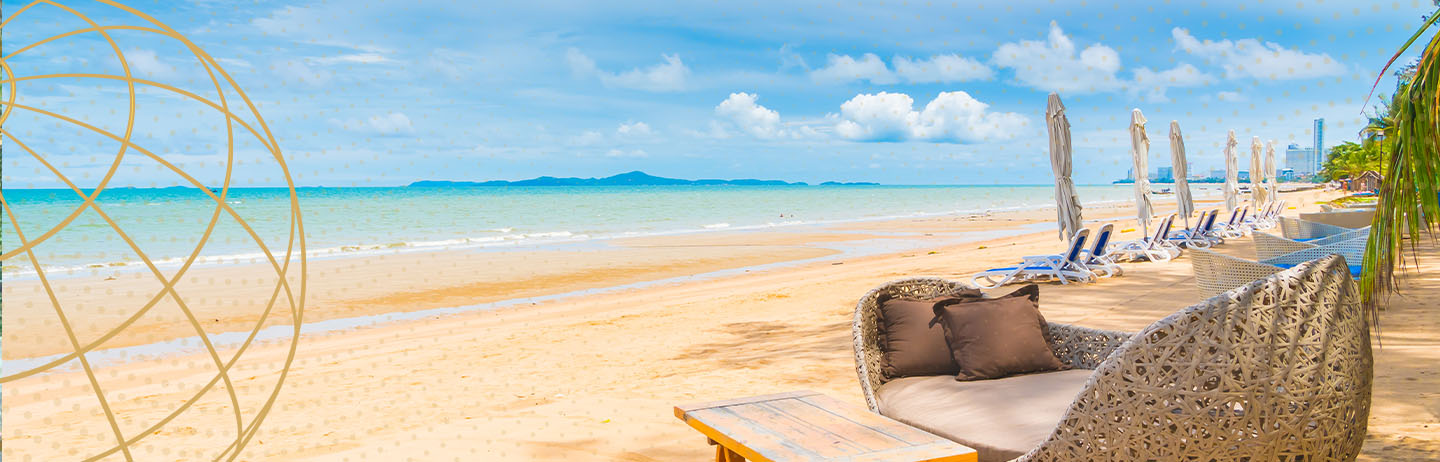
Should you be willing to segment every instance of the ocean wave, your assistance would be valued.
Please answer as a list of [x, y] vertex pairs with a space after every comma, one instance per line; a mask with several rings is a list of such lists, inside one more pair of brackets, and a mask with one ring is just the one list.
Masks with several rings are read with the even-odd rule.
[[[868, 213], [864, 216], [820, 219], [797, 219], [784, 216], [780, 220], [751, 222], [719, 221], [668, 222], [669, 229], [653, 229], [657, 222], [631, 222], [629, 229], [612, 229], [610, 224], [600, 223], [597, 229], [580, 228], [569, 230], [522, 232], [511, 226], [475, 227], [469, 235], [425, 240], [396, 239], [390, 242], [367, 242], [338, 244], [326, 243], [324, 247], [307, 249], [306, 257], [323, 258], [440, 250], [512, 246], [537, 246], [625, 238], [712, 232], [734, 232], [802, 226], [825, 225], [932, 217], [988, 215], [994, 213], [1054, 208], [1053, 201], [1031, 197], [1010, 199], [981, 199], [953, 202], [959, 206], [946, 210], [893, 210], [888, 213]], [[43, 266], [47, 273], [84, 275], [128, 271], [145, 271], [145, 265], [138, 261], [87, 262], [76, 263], [72, 260], [65, 265]], [[207, 255], [196, 258], [195, 263], [202, 265], [265, 263], [268, 259], [262, 251], [247, 251], [216, 255]], [[3, 269], [6, 277], [35, 275], [34, 270], [23, 264], [6, 264]], [[1086, 208], [1129, 204], [1129, 198], [1081, 202]], [[188, 256], [153, 260], [156, 266], [174, 268], [184, 264]], [[283, 259], [285, 251], [283, 247], [270, 249], [277, 260]], [[1197, 197], [1219, 196], [1202, 188]], [[1010, 202], [1001, 207], [998, 203]]]

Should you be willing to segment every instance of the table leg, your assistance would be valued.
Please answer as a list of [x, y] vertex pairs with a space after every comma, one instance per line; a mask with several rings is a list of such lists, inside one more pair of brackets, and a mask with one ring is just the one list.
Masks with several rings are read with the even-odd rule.
[[745, 462], [745, 459], [739, 454], [727, 448], [722, 445], [716, 444], [716, 462]]

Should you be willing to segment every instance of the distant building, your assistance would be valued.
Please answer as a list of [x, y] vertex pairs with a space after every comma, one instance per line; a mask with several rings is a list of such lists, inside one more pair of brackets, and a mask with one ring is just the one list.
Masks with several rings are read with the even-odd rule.
[[1237, 176], [1237, 182], [1248, 182], [1250, 179], [1249, 171], [1245, 170], [1239, 170]]
[[1136, 179], [1133, 168], [1129, 169], [1127, 169], [1126, 180], [1133, 181]]
[[1226, 169], [1211, 169], [1208, 177], [1214, 178], [1218, 178], [1223, 179], [1226, 177]]
[[1159, 182], [1170, 182], [1174, 180], [1173, 167], [1158, 167], [1152, 179]]
[[1296, 171], [1292, 168], [1286, 168], [1277, 172], [1280, 181], [1292, 181], [1296, 180]]
[[1298, 144], [1289, 144], [1285, 152], [1285, 164], [1288, 169], [1293, 170], [1294, 175], [1302, 177], [1313, 175], [1316, 171], [1316, 158], [1315, 154], [1317, 151], [1313, 148], [1300, 148]]
[[1309, 171], [1313, 174], [1322, 170], [1325, 160], [1325, 155], [1326, 151], [1324, 143], [1324, 118], [1318, 118], [1314, 120], [1314, 139], [1312, 148], [1313, 154], [1312, 167]]

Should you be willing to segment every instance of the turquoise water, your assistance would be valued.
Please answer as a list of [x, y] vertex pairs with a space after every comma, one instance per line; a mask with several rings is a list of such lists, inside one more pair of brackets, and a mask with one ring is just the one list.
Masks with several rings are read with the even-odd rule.
[[[1052, 185], [1032, 186], [625, 186], [579, 187], [369, 188], [302, 188], [298, 190], [310, 256], [347, 255], [429, 249], [522, 246], [647, 235], [787, 227], [796, 225], [1032, 208], [1053, 206]], [[115, 189], [103, 191], [96, 202], [151, 260], [163, 266], [178, 264], [196, 248], [216, 209], [213, 199], [196, 189]], [[137, 266], [137, 253], [93, 210], [86, 210], [66, 228], [33, 249], [43, 268], [67, 274], [87, 274]], [[283, 188], [232, 189], [225, 199], [274, 253], [283, 255], [290, 227], [288, 194]], [[82, 205], [82, 199], [70, 190], [4, 190], [4, 194], [27, 239], [35, 239]], [[263, 254], [253, 238], [224, 213], [200, 252], [202, 263], [258, 262]], [[1133, 193], [1129, 185], [1079, 186], [1083, 203], [1130, 202]], [[34, 274], [24, 254], [4, 261], [6, 277]], [[3, 226], [3, 246], [6, 252], [19, 247], [21, 241], [6, 215]]]

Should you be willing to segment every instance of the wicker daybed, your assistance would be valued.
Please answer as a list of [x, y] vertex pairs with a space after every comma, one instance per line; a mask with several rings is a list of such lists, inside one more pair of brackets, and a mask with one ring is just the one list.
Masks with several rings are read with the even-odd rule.
[[889, 283], [866, 294], [855, 310], [853, 337], [858, 375], [864, 397], [871, 410], [977, 449], [980, 461], [1255, 461], [1259, 460], [1350, 461], [1356, 457], [1366, 434], [1373, 366], [1367, 320], [1342, 256], [1327, 256], [1269, 276], [1178, 311], [1134, 334], [1048, 323], [1048, 340], [1059, 359], [1075, 369], [961, 383], [950, 376], [889, 378], [880, 373], [880, 311], [876, 302], [882, 295], [931, 299], [966, 287], [963, 283], [933, 278], [906, 279]]

